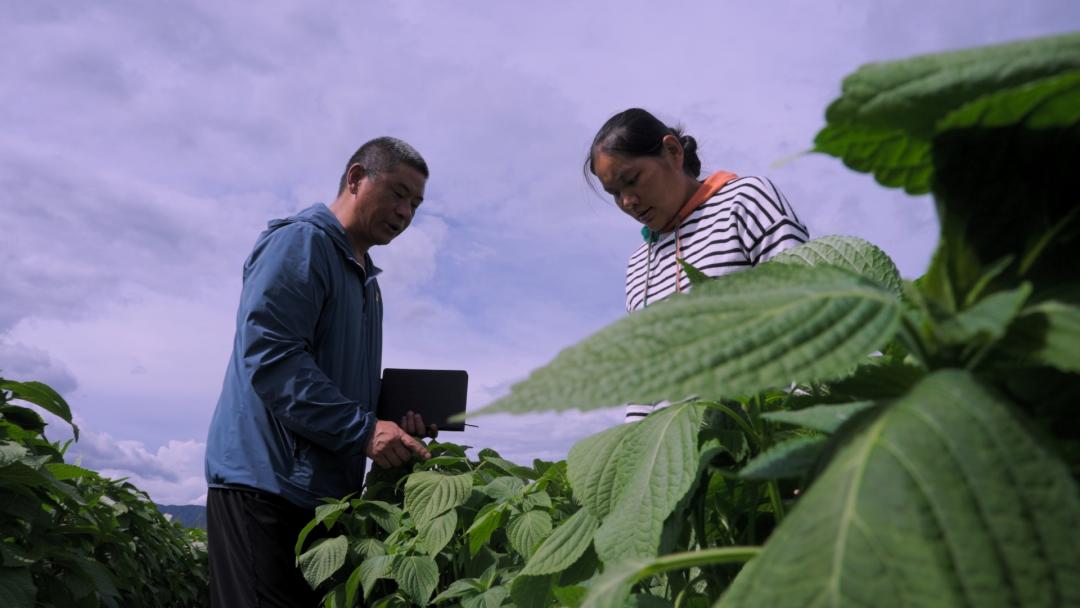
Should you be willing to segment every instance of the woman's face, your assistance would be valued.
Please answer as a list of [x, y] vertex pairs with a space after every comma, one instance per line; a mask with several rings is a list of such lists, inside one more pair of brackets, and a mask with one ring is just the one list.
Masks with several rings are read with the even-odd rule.
[[594, 150], [593, 169], [606, 192], [612, 195], [619, 208], [642, 224], [655, 231], [662, 231], [675, 217], [686, 199], [686, 175], [682, 170], [681, 147], [676, 143], [677, 154], [665, 145], [661, 156], [634, 157]]

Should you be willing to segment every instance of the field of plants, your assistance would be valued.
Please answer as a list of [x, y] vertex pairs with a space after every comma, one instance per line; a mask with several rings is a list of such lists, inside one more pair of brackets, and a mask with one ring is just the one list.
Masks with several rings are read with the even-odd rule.
[[[296, 542], [297, 560], [309, 584], [325, 592], [324, 606], [666, 606], [670, 607], [897, 606], [1080, 606], [1080, 240], [1080, 34], [864, 66], [846, 79], [813, 146], [889, 187], [933, 195], [941, 225], [941, 239], [926, 275], [903, 281], [886, 253], [857, 237], [821, 237], [744, 272], [708, 280], [687, 265], [695, 289], [625, 318], [562, 352], [485, 411], [532, 412], [670, 400], [675, 405], [577, 442], [564, 461], [515, 464], [486, 449], [470, 460], [463, 446], [432, 441], [433, 458], [406, 471], [373, 471], [363, 494], [326, 501]], [[205, 590], [205, 554], [187, 533], [166, 523], [138, 491], [63, 462], [63, 447], [43, 440], [41, 417], [11, 400], [30, 401], [70, 421], [66, 403], [42, 384], [3, 382], [0, 387], [1, 606], [148, 606], [167, 596], [178, 606], [198, 605]]]

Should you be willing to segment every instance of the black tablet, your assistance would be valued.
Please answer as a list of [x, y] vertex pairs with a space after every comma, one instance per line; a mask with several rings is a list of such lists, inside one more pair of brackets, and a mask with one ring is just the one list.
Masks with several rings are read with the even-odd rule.
[[450, 417], [466, 412], [468, 373], [462, 370], [438, 370], [386, 368], [383, 373], [377, 411], [377, 419], [399, 422], [408, 410], [419, 413], [427, 424], [436, 423], [440, 431], [464, 431], [464, 420], [450, 423]]

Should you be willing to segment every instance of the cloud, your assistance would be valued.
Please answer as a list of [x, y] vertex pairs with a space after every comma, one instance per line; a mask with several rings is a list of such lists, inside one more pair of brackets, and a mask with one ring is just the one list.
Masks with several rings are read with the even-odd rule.
[[204, 443], [192, 441], [169, 441], [155, 450], [149, 450], [142, 442], [134, 440], [119, 440], [107, 433], [84, 431], [77, 443], [72, 444], [65, 456], [67, 461], [97, 471], [104, 476], [112, 478], [126, 478], [140, 489], [146, 491], [154, 501], [160, 504], [187, 504], [205, 500], [206, 485], [203, 470]]
[[54, 359], [44, 350], [18, 342], [7, 341], [0, 334], [0, 376], [10, 380], [23, 382], [36, 381], [45, 383], [62, 395], [74, 391], [78, 385], [77, 380], [69, 369], [61, 362]]

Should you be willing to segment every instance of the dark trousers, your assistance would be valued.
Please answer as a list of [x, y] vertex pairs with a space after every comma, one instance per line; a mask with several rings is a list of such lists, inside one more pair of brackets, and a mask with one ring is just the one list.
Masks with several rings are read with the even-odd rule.
[[207, 497], [210, 606], [214, 608], [246, 608], [250, 607], [313, 608], [318, 607], [321, 596], [310, 588], [296, 565], [294, 547], [300, 531], [314, 516], [314, 511], [300, 508], [277, 496], [255, 490], [210, 488]]

